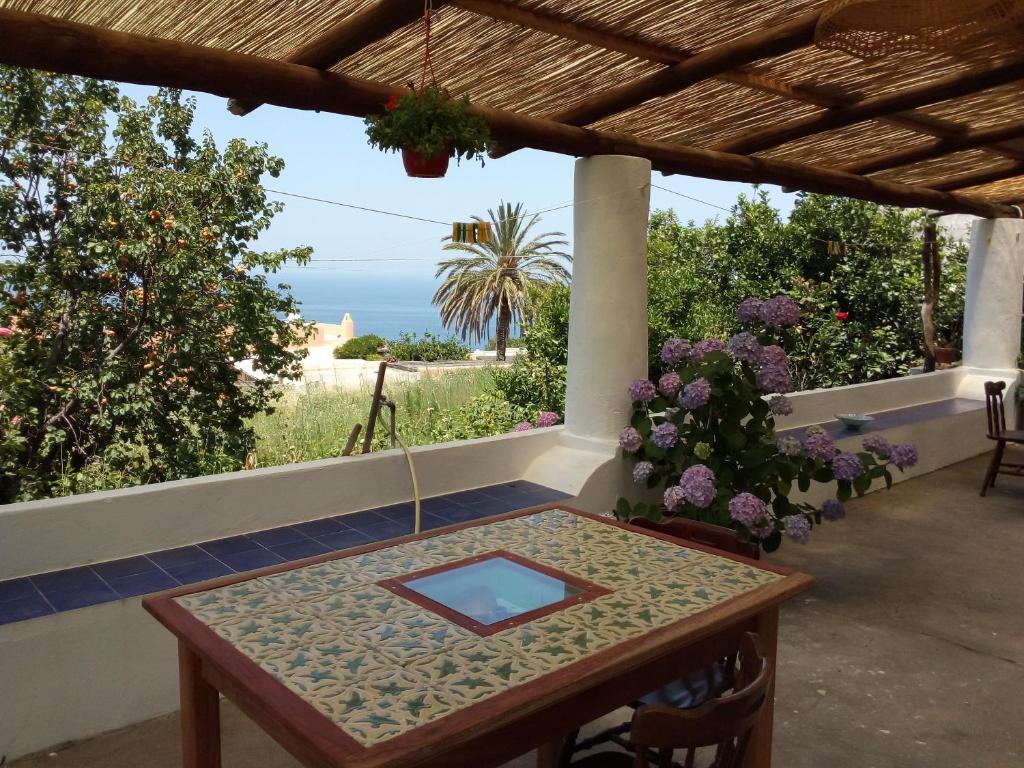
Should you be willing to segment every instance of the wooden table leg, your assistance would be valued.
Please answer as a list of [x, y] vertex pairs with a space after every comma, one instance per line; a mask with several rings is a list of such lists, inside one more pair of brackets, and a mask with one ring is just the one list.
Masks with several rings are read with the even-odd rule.
[[776, 673], [768, 690], [764, 708], [760, 719], [753, 731], [743, 763], [743, 768], [770, 768], [772, 756], [775, 678], [777, 678], [778, 608], [774, 607], [763, 612], [756, 619], [756, 632], [760, 635], [762, 650], [771, 661]]
[[536, 752], [537, 758], [536, 764], [538, 768], [558, 768], [560, 761], [564, 739], [557, 739], [546, 743], [537, 748]]
[[200, 659], [183, 642], [179, 642], [179, 664], [183, 768], [221, 768], [219, 701], [219, 692], [202, 677]]

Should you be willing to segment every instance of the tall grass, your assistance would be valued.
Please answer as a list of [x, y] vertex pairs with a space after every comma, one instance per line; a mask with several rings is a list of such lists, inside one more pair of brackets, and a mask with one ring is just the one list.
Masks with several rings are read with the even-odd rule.
[[[372, 397], [372, 386], [357, 390], [333, 389], [286, 393], [273, 413], [256, 415], [251, 422], [257, 436], [253, 465], [270, 466], [340, 456], [354, 425], [359, 422], [365, 427]], [[407, 445], [429, 444], [432, 440], [432, 426], [440, 413], [456, 409], [487, 389], [492, 381], [489, 369], [475, 369], [447, 373], [413, 382], [385, 384], [384, 392], [397, 406], [397, 425], [399, 436]], [[386, 410], [378, 423], [374, 443], [375, 451], [389, 447]]]

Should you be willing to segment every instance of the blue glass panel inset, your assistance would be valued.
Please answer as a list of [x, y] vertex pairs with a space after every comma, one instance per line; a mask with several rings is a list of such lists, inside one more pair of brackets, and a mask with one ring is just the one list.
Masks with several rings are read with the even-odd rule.
[[562, 580], [499, 556], [404, 582], [406, 587], [482, 624], [488, 625], [580, 595], [581, 589]]

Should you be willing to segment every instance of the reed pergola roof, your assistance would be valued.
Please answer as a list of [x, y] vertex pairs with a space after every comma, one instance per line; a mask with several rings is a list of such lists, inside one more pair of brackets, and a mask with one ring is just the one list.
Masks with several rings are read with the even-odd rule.
[[[498, 157], [525, 146], [580, 156], [616, 152], [649, 158], [657, 171], [767, 184], [992, 217], [1022, 215], [1015, 206], [1024, 203], [1024, 48], [979, 45], [967, 55], [909, 52], [869, 61], [813, 46], [816, 21], [828, 3], [817, 0], [434, 0], [433, 62], [438, 82], [457, 95], [469, 94], [475, 110], [491, 123]], [[391, 94], [420, 79], [423, 0], [351, 0], [343, 3], [267, 0], [90, 0], [0, 0], [0, 62], [124, 81], [181, 87], [230, 97], [233, 112], [246, 115], [261, 103], [363, 116], [380, 110]]]

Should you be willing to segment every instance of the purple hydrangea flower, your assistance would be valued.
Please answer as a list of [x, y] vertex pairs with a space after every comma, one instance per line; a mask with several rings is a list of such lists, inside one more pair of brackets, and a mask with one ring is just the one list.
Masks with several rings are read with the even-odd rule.
[[770, 345], [762, 347], [760, 357], [758, 361], [760, 365], [788, 368], [790, 361], [786, 352], [779, 345]]
[[803, 455], [804, 449], [803, 443], [797, 438], [789, 436], [790, 437], [782, 437], [777, 440], [777, 447], [780, 452], [787, 456], [796, 457]]
[[536, 426], [542, 428], [557, 425], [560, 421], [560, 417], [558, 413], [547, 411], [541, 411], [537, 417]]
[[632, 427], [627, 427], [621, 431], [619, 438], [619, 443], [623, 450], [629, 453], [636, 453], [643, 445], [643, 439], [638, 430]]
[[632, 402], [639, 402], [648, 403], [654, 399], [656, 395], [655, 385], [650, 381], [646, 379], [638, 379], [631, 384], [628, 389], [628, 394]]
[[792, 390], [792, 381], [788, 369], [780, 366], [765, 366], [758, 371], [756, 379], [758, 387], [765, 393], [786, 393]]
[[768, 401], [770, 412], [775, 415], [784, 416], [792, 414], [793, 410], [792, 402], [782, 394], [775, 394]]
[[889, 456], [892, 447], [887, 439], [880, 434], [871, 434], [865, 437], [862, 444], [864, 449], [880, 457], [885, 458]]
[[865, 468], [862, 461], [856, 454], [850, 453], [840, 453], [834, 457], [832, 463], [834, 476], [839, 480], [853, 481], [865, 473]]
[[686, 500], [698, 508], [705, 508], [709, 506], [715, 497], [716, 487], [714, 474], [707, 466], [699, 464], [690, 467], [683, 472], [679, 484]]
[[685, 494], [682, 488], [678, 485], [667, 488], [663, 496], [663, 502], [665, 506], [669, 511], [676, 512], [683, 508], [686, 502]]
[[754, 335], [745, 331], [735, 335], [729, 340], [728, 349], [735, 358], [751, 363], [755, 363], [759, 361], [761, 356], [762, 346]]
[[674, 365], [688, 358], [692, 349], [692, 343], [688, 340], [673, 337], [668, 339], [664, 344], [661, 351], [661, 358], [663, 362], [670, 365]]
[[632, 478], [635, 484], [644, 484], [651, 477], [655, 470], [653, 463], [646, 461], [639, 461], [634, 467], [632, 473]]
[[889, 457], [890, 461], [898, 468], [903, 470], [913, 466], [918, 462], [918, 454], [915, 447], [909, 443], [900, 443], [892, 446]]
[[672, 448], [676, 443], [678, 439], [678, 430], [675, 424], [668, 422], [664, 422], [655, 427], [651, 435], [651, 441], [658, 447], [666, 450]]
[[687, 409], [693, 409], [705, 406], [709, 402], [711, 391], [710, 383], [704, 378], [700, 377], [691, 382], [685, 386], [682, 397], [680, 399], [680, 404]]
[[834, 522], [843, 519], [846, 515], [846, 510], [844, 505], [836, 499], [828, 499], [823, 504], [821, 510], [822, 517], [826, 520]]
[[791, 515], [786, 517], [782, 520], [784, 527], [785, 533], [794, 541], [801, 544], [806, 544], [809, 540], [811, 529], [810, 521], [803, 515]]
[[682, 386], [681, 380], [678, 374], [674, 372], [670, 372], [662, 375], [659, 380], [658, 385], [658, 389], [663, 396], [670, 399], [675, 399], [679, 393]]
[[831, 437], [822, 432], [816, 432], [808, 436], [804, 444], [805, 452], [810, 458], [823, 461], [829, 461], [834, 458], [837, 450]]
[[734, 497], [729, 503], [729, 510], [731, 518], [747, 527], [752, 528], [762, 522], [766, 514], [766, 506], [761, 499], [747, 492], [743, 492]]
[[690, 355], [690, 359], [695, 362], [702, 362], [706, 354], [710, 352], [721, 351], [725, 350], [725, 343], [718, 339], [706, 339], [696, 344], [693, 348]]
[[776, 328], [795, 324], [799, 320], [800, 312], [798, 305], [788, 296], [779, 294], [763, 302], [760, 308], [760, 317], [763, 322], [770, 327]]
[[739, 304], [736, 311], [737, 320], [742, 323], [758, 322], [761, 318], [761, 314], [762, 300], [754, 297], [748, 297]]
[[750, 528], [751, 533], [758, 539], [765, 539], [775, 531], [775, 524], [772, 518], [766, 516], [764, 519], [754, 526]]
[[533, 424], [528, 421], [522, 421], [513, 426], [513, 432], [521, 432], [528, 431], [533, 429]]

